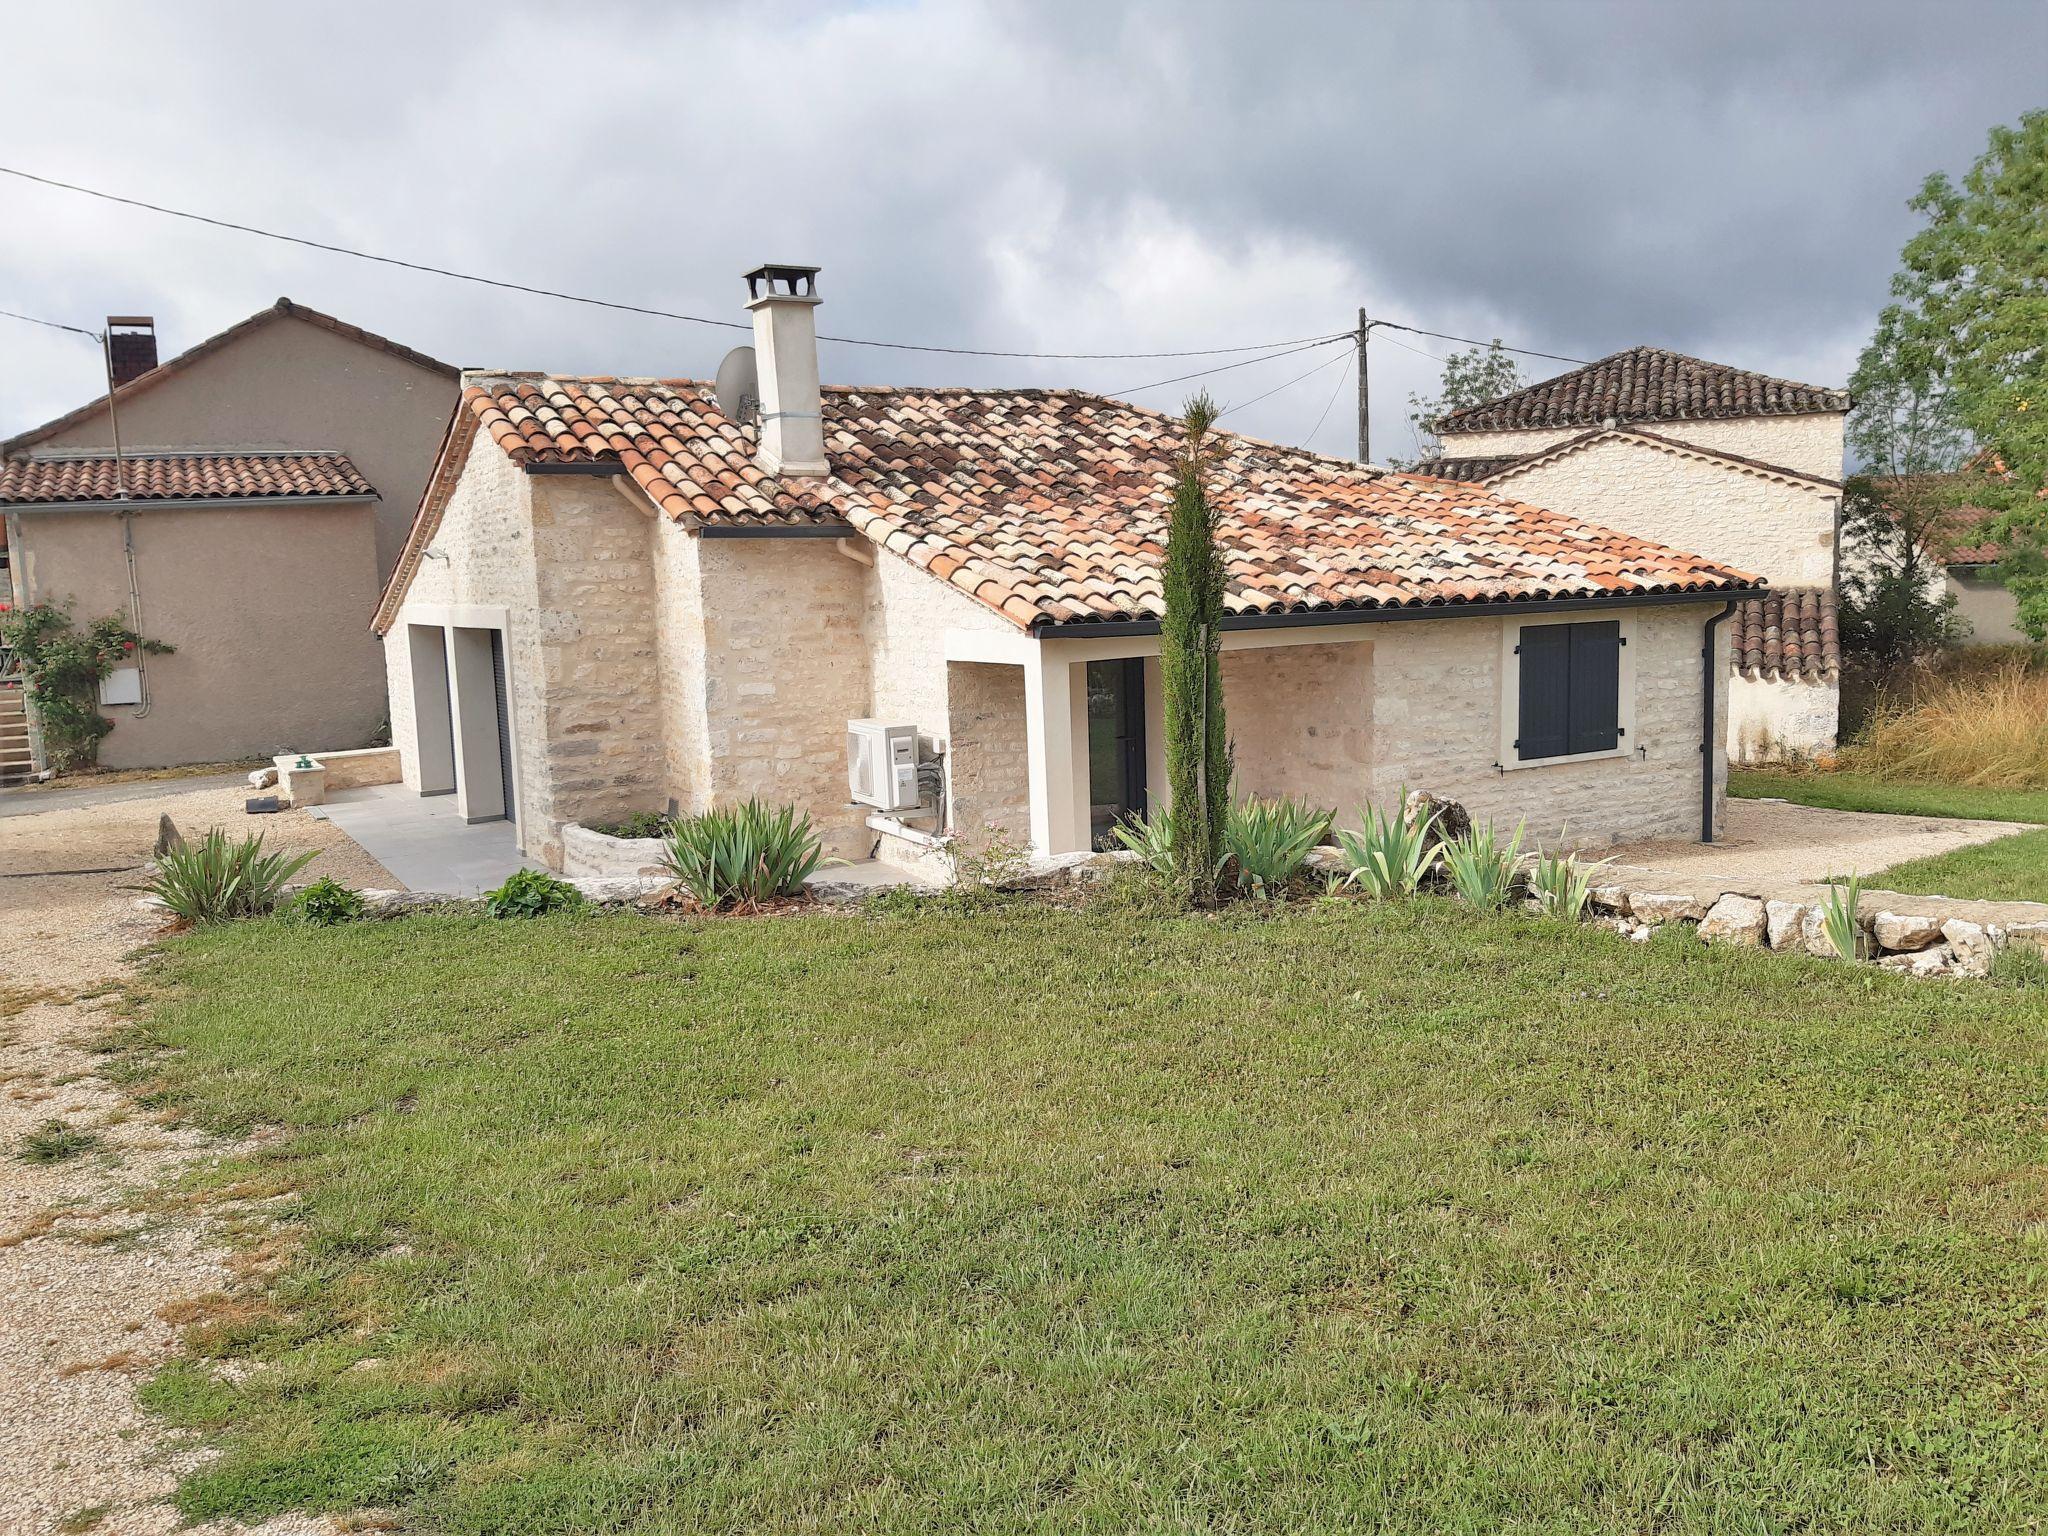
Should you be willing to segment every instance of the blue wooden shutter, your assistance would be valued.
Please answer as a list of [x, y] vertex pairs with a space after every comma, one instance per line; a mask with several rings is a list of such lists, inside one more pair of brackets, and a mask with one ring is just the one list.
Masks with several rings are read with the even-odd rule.
[[1565, 755], [1567, 750], [1569, 713], [1569, 681], [1571, 660], [1570, 625], [1523, 626], [1519, 636], [1519, 708], [1517, 754], [1520, 761]]
[[1569, 698], [1566, 752], [1573, 754], [1612, 751], [1618, 744], [1618, 703], [1620, 624], [1616, 621], [1574, 623], [1570, 628]]

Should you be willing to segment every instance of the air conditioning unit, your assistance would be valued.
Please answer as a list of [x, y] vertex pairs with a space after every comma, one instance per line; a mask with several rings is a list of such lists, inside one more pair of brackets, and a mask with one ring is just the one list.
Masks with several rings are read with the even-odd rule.
[[913, 810], [919, 805], [917, 774], [918, 759], [917, 736], [915, 726], [872, 719], [849, 720], [847, 734], [850, 795], [855, 802], [886, 812]]

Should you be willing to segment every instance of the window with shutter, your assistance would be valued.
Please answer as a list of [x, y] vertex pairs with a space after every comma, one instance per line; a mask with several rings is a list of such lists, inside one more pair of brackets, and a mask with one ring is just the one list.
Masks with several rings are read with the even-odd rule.
[[1519, 670], [1518, 733], [1514, 748], [1520, 761], [1613, 751], [1619, 744], [1620, 623], [1611, 621], [1522, 626], [1518, 643]]

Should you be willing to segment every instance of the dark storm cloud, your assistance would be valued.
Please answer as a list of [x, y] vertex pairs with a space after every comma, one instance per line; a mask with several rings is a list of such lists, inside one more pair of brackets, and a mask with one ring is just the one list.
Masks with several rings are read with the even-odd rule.
[[[1449, 5], [991, 4], [737, 7], [72, 7], [13, 18], [0, 158], [124, 191], [452, 266], [737, 319], [737, 272], [767, 256], [823, 264], [829, 331], [1027, 350], [1148, 350], [1310, 334], [1346, 326], [1355, 308], [1587, 356], [1648, 341], [1827, 383], [1845, 376], [1912, 220], [1903, 205], [1928, 170], [1966, 166], [1991, 126], [2035, 105], [2048, 21], [2041, 5]], [[456, 361], [502, 366], [704, 374], [738, 337], [393, 273], [9, 184], [0, 187], [0, 306], [90, 322], [110, 311], [152, 310], [178, 347], [286, 293]], [[1136, 386], [1184, 369], [1172, 364], [995, 362], [827, 347], [828, 377]], [[93, 383], [89, 348], [8, 322], [0, 335], [0, 431], [73, 404]], [[1337, 364], [1232, 419], [1248, 431], [1303, 441], [1341, 383]], [[1376, 440], [1400, 450], [1406, 392], [1432, 383], [1436, 362], [1386, 342], [1374, 349]], [[1320, 360], [1312, 355], [1215, 376], [1224, 401], [1247, 400]], [[1340, 390], [1314, 442], [1342, 452], [1351, 412]], [[1188, 385], [1140, 397], [1170, 406]]]

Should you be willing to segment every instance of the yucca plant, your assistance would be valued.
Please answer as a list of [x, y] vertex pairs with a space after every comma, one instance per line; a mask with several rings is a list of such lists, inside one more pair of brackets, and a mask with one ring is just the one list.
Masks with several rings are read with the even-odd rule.
[[1503, 908], [1512, 896], [1519, 868], [1526, 823], [1519, 823], [1511, 840], [1502, 845], [1492, 824], [1475, 825], [1469, 832], [1442, 845], [1442, 855], [1457, 893], [1475, 907], [1491, 912]]
[[268, 913], [276, 907], [283, 887], [316, 856], [316, 851], [263, 853], [263, 834], [232, 840], [221, 828], [210, 829], [199, 841], [166, 848], [144, 889], [156, 897], [176, 916], [192, 924], [208, 924]]
[[1232, 807], [1225, 829], [1226, 864], [1233, 869], [1238, 889], [1263, 897], [1278, 895], [1299, 876], [1309, 856], [1329, 832], [1333, 813], [1284, 796], [1266, 801], [1253, 796]]
[[1860, 958], [1864, 951], [1863, 936], [1858, 914], [1861, 892], [1860, 877], [1851, 877], [1846, 883], [1830, 886], [1819, 904], [1823, 931], [1838, 957], [1853, 960]]
[[1371, 805], [1360, 808], [1364, 824], [1360, 831], [1340, 830], [1336, 836], [1347, 870], [1346, 881], [1376, 898], [1391, 899], [1414, 894], [1440, 851], [1441, 843], [1434, 835], [1434, 812], [1411, 824], [1404, 814], [1406, 787], [1397, 793], [1394, 811], [1384, 811]]
[[789, 806], [770, 808], [751, 798], [747, 803], [678, 820], [668, 835], [661, 862], [686, 893], [705, 908], [754, 908], [774, 898], [800, 894], [805, 880], [823, 864], [822, 843], [810, 817]]
[[1589, 899], [1594, 877], [1609, 861], [1604, 859], [1587, 865], [1571, 854], [1539, 853], [1529, 872], [1529, 888], [1540, 911], [1546, 915], [1576, 922], [1582, 915]]

